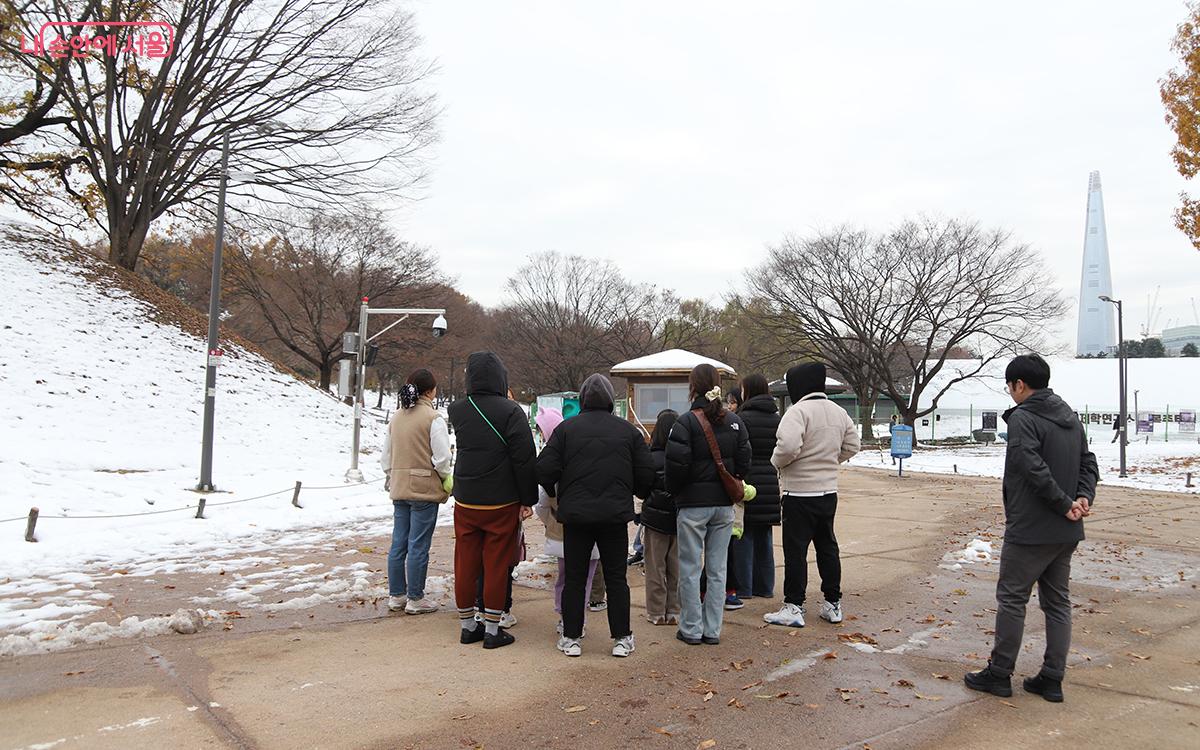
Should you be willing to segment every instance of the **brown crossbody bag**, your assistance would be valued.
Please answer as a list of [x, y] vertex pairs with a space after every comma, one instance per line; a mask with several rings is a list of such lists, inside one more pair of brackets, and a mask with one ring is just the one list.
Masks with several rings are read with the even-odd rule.
[[695, 409], [690, 412], [696, 417], [704, 433], [720, 479], [729, 498], [734, 503], [742, 501], [745, 495], [744, 482], [733, 475], [726, 468], [712, 427], [702, 409]]

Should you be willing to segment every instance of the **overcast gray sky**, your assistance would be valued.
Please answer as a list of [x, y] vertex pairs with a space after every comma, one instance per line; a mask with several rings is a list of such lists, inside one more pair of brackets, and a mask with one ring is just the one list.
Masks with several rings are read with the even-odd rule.
[[[1186, 186], [1168, 156], [1174, 137], [1164, 121], [1156, 82], [1174, 62], [1167, 46], [1186, 8], [1177, 0], [1130, 2], [822, 2], [418, 2], [413, 3], [426, 51], [441, 67], [433, 84], [446, 111], [425, 200], [396, 214], [407, 238], [433, 246], [467, 293], [488, 305], [503, 301], [502, 281], [532, 252], [552, 250], [613, 259], [630, 278], [674, 288], [684, 295], [719, 299], [740, 269], [763, 259], [766, 246], [790, 231], [804, 232], [848, 221], [877, 229], [920, 211], [973, 218], [1006, 228], [1043, 251], [1058, 282], [1073, 300], [1078, 291], [1088, 173], [1101, 170], [1116, 295], [1127, 300], [1127, 332], [1145, 322], [1147, 295], [1161, 284], [1161, 320], [1192, 322], [1190, 297], [1200, 297], [1200, 255], [1171, 224], [1177, 193]], [[1074, 305], [1065, 335], [1074, 340]]]

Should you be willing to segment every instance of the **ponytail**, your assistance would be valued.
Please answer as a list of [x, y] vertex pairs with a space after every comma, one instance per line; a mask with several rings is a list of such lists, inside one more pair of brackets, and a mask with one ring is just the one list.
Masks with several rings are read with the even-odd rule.
[[422, 394], [432, 391], [437, 387], [437, 382], [432, 373], [427, 369], [422, 368], [414, 371], [410, 374], [400, 392], [401, 408], [410, 409], [416, 406]]
[[719, 382], [719, 376], [715, 368], [711, 364], [703, 363], [693, 368], [689, 377], [689, 388], [692, 401], [702, 397], [706, 402], [702, 408], [707, 419], [714, 426], [722, 424], [725, 418], [726, 408], [722, 398]]

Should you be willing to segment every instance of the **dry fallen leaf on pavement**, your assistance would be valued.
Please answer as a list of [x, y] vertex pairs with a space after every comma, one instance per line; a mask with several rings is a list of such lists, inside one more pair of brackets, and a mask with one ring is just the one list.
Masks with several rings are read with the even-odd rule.
[[708, 750], [711, 748], [716, 747], [717, 743], [715, 739], [706, 739], [698, 744], [696, 747], [696, 750]]
[[837, 638], [841, 641], [851, 643], [861, 643], [877, 645], [877, 640], [870, 636], [860, 632], [855, 632], [851, 633], [838, 633]]
[[655, 732], [669, 737], [673, 736], [672, 732], [668, 731], [665, 727], [656, 727], [652, 729]]
[[1150, 660], [1152, 656], [1138, 654], [1134, 652], [1128, 652], [1127, 655], [1139, 660]]
[[820, 709], [820, 704], [807, 703], [803, 705], [807, 708], [812, 709]]
[[902, 687], [906, 687], [910, 688], [914, 687], [914, 683], [906, 679], [901, 679], [893, 683], [897, 686]]
[[949, 675], [937, 673], [930, 673], [935, 678], [941, 680], [950, 680], [951, 678]]
[[575, 713], [579, 712], [586, 711], [588, 707], [583, 705], [574, 705], [576, 706], [571, 706], [564, 709], [564, 712], [569, 713]]
[[736, 698], [731, 698], [727, 705], [728, 706], [742, 709], [746, 706], [742, 703]]
[[760, 686], [762, 684], [762, 680], [756, 680], [756, 681], [743, 686], [741, 688], [742, 691], [748, 690], [754, 687]]
[[939, 701], [943, 699], [943, 696], [928, 695], [924, 695], [916, 692], [914, 692], [915, 697], [919, 699], [933, 701]]
[[714, 696], [713, 692], [709, 691], [704, 695], [703, 702], [707, 702], [711, 700]]
[[463, 714], [452, 717], [452, 720], [469, 720], [475, 716], [472, 714]]
[[838, 655], [836, 651], [831, 651], [826, 653], [823, 657], [823, 659], [828, 660], [837, 659]]
[[1000, 703], [1004, 705], [1015, 709], [1019, 707], [1015, 704], [1008, 701], [1001, 700]]

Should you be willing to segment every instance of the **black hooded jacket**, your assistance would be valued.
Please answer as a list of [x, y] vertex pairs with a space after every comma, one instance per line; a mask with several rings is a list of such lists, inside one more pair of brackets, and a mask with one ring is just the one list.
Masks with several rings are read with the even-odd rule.
[[757, 489], [757, 496], [753, 501], [746, 503], [744, 521], [746, 525], [779, 525], [781, 521], [781, 507], [778, 470], [770, 463], [776, 444], [776, 433], [780, 420], [778, 406], [774, 398], [768, 394], [761, 394], [751, 398], [744, 403], [738, 414], [748, 432], [752, 451], [751, 471], [745, 479]]
[[[696, 415], [689, 411], [682, 414], [671, 430], [666, 451], [665, 485], [675, 501], [676, 508], [726, 506], [732, 504], [721, 481], [705, 435]], [[723, 423], [713, 426], [714, 435], [726, 469], [734, 476], [745, 479], [750, 472], [752, 455], [748, 432], [736, 414], [727, 411]], [[702, 409], [706, 401], [702, 396], [692, 403], [691, 409]]]
[[580, 414], [564, 421], [557, 427], [537, 460], [537, 480], [551, 496], [557, 494], [557, 519], [565, 525], [627, 523], [634, 518], [633, 495], [646, 499], [654, 486], [654, 468], [649, 449], [640, 433], [630, 422], [613, 415], [614, 393], [611, 383], [603, 375], [593, 374], [586, 379], [580, 389]]
[[1065, 516], [1078, 496], [1094, 500], [1098, 469], [1094, 454], [1089, 450], [1084, 430], [1077, 416], [1063, 400], [1048, 388], [1037, 391], [1023, 402], [1003, 413], [1008, 429], [1003, 491], [1006, 520], [1005, 541], [1017, 544], [1051, 544], [1076, 542], [1084, 539], [1083, 521], [1070, 521]]
[[467, 505], [498, 506], [516, 503], [531, 507], [538, 501], [535, 467], [536, 455], [532, 432], [524, 412], [518, 404], [507, 398], [507, 373], [499, 356], [491, 352], [475, 352], [469, 356], [466, 373], [467, 399], [458, 400], [448, 407], [448, 415], [457, 439], [453, 494], [456, 501]]
[[677, 515], [673, 498], [665, 489], [666, 446], [657, 448], [652, 447], [650, 451], [655, 471], [653, 490], [643, 505], [641, 515], [641, 524], [662, 534], [677, 535]]
[[792, 367], [786, 372], [785, 379], [791, 404], [797, 404], [803, 397], [812, 393], [825, 393], [826, 377], [826, 369], [823, 363], [803, 363]]

